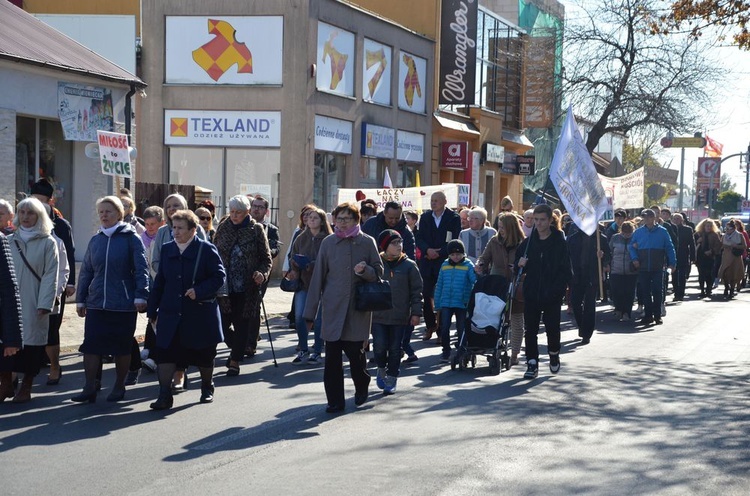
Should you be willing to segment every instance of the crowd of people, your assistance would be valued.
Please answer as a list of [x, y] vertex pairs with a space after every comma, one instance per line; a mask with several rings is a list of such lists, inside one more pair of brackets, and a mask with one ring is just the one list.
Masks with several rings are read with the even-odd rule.
[[[491, 221], [483, 207], [450, 209], [442, 191], [431, 195], [429, 211], [405, 211], [398, 202], [387, 202], [380, 211], [373, 200], [338, 205], [330, 215], [312, 203], [304, 206], [285, 254], [280, 257], [279, 229], [269, 222], [267, 198], [238, 195], [229, 200], [227, 216], [217, 220], [215, 207], [209, 200], [191, 210], [185, 197], [175, 194], [135, 216], [135, 201], [128, 190], [97, 200], [95, 207], [101, 227], [89, 241], [77, 279], [70, 225], [50, 202], [53, 187], [43, 179], [32, 187], [32, 195], [14, 206], [0, 199], [0, 317], [2, 321], [2, 356], [0, 360], [0, 401], [11, 398], [13, 403], [30, 402], [33, 383], [46, 361], [50, 367], [46, 385], [59, 385], [63, 372], [59, 362], [59, 331], [67, 298], [75, 294], [76, 314], [85, 320], [82, 345], [85, 382], [73, 402], [94, 403], [102, 387], [102, 363], [113, 360], [116, 378], [105, 400], [120, 402], [143, 368], [157, 372], [159, 388], [152, 410], [172, 409], [175, 395], [185, 390], [191, 366], [200, 373], [200, 403], [214, 401], [217, 347], [223, 341], [230, 349], [223, 373], [229, 378], [240, 375], [242, 362], [255, 356], [261, 321], [261, 305], [274, 263], [281, 263], [285, 290], [295, 292], [289, 318], [298, 338], [292, 365], [324, 363], [323, 381], [329, 413], [345, 410], [343, 354], [347, 356], [358, 406], [368, 400], [371, 377], [367, 362], [371, 345], [376, 386], [387, 396], [396, 393], [400, 369], [419, 360], [412, 345], [414, 328], [424, 321], [423, 342], [436, 337], [441, 363], [449, 363], [463, 334], [469, 331], [470, 301], [477, 279], [486, 275], [500, 275], [510, 283], [510, 365], [517, 365], [525, 341], [526, 379], [539, 376], [538, 333], [543, 322], [551, 374], [561, 371], [561, 310], [564, 305], [575, 320], [582, 346], [589, 343], [595, 331], [597, 300], [612, 301], [616, 320], [647, 326], [662, 324], [670, 277], [675, 302], [684, 300], [686, 282], [693, 265], [697, 267], [701, 298], [710, 298], [718, 284], [724, 284], [724, 298], [730, 299], [745, 286], [750, 239], [739, 219], [728, 220], [726, 226], [707, 218], [694, 227], [685, 215], [654, 206], [633, 219], [622, 209], [592, 234], [583, 233], [568, 215], [543, 204], [517, 214], [510, 198], [501, 200], [501, 213]], [[381, 280], [390, 282], [391, 306], [374, 310], [360, 306], [357, 288]], [[148, 322], [142, 347], [135, 338], [138, 312], [146, 312]]]

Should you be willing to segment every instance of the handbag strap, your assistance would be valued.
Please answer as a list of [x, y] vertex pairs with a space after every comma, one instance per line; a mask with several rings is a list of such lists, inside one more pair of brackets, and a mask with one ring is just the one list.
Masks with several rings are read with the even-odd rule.
[[23, 261], [26, 266], [31, 272], [34, 277], [40, 282], [41, 282], [41, 278], [31, 266], [28, 261], [23, 252], [20, 245], [17, 240], [13, 239], [16, 245], [20, 255]]
[[199, 263], [204, 243], [200, 242], [200, 244], [197, 255], [194, 269], [192, 279], [192, 284], [191, 288], [195, 286], [195, 281]]

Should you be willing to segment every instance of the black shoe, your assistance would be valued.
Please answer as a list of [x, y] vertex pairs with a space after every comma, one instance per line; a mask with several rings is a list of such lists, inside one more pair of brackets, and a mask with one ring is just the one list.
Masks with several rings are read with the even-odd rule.
[[356, 406], [360, 406], [366, 402], [368, 398], [368, 391], [366, 391], [362, 393], [355, 393], [354, 401]]
[[202, 387], [201, 392], [200, 403], [209, 403], [213, 402], [213, 397], [215, 389], [214, 384], [212, 384], [208, 387]]
[[549, 357], [549, 364], [550, 372], [553, 374], [557, 374], [559, 371], [561, 366], [559, 353], [555, 354], [550, 354]]
[[645, 325], [650, 325], [655, 321], [650, 317], [643, 317], [639, 322], [640, 324]]
[[113, 389], [106, 399], [107, 402], [118, 402], [124, 399], [125, 391], [126, 391], [124, 386], [120, 388], [113, 388]]
[[138, 369], [129, 371], [126, 377], [124, 384], [125, 386], [129, 386], [136, 385], [138, 381], [140, 372], [140, 368]]
[[532, 359], [527, 361], [527, 370], [524, 374], [524, 379], [535, 379], [538, 375], [538, 363], [536, 359]]
[[150, 408], [154, 410], [165, 410], [170, 409], [173, 405], [173, 398], [171, 395], [167, 396], [160, 395], [156, 401], [150, 404]]
[[57, 385], [60, 383], [60, 378], [61, 380], [63, 369], [62, 371], [62, 366], [59, 366], [59, 373], [57, 378], [55, 379], [48, 378], [47, 382], [46, 380], [46, 385], [50, 386]]
[[84, 391], [72, 397], [71, 401], [79, 403], [95, 403], [97, 398], [97, 392], [95, 391], [88, 393], [84, 390]]
[[588, 345], [590, 342], [590, 338], [582, 338], [580, 345]]
[[346, 409], [344, 405], [327, 405], [326, 409], [325, 410], [326, 413], [337, 413], [342, 412]]

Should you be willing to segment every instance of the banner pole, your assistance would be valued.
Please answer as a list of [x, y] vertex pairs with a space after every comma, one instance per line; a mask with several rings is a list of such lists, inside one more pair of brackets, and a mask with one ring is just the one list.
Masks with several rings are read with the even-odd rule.
[[597, 257], [597, 262], [599, 278], [599, 285], [600, 295], [603, 300], [604, 298], [603, 273], [601, 258], [598, 253], [601, 251], [601, 245], [600, 234], [598, 226], [596, 232], [595, 230], [597, 249], [596, 255]]

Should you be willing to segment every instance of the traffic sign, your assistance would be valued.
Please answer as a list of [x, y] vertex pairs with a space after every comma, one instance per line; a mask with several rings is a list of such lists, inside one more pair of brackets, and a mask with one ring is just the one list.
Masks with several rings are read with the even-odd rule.
[[702, 137], [666, 137], [662, 138], [660, 142], [663, 147], [668, 148], [702, 148], [706, 146], [706, 139]]

